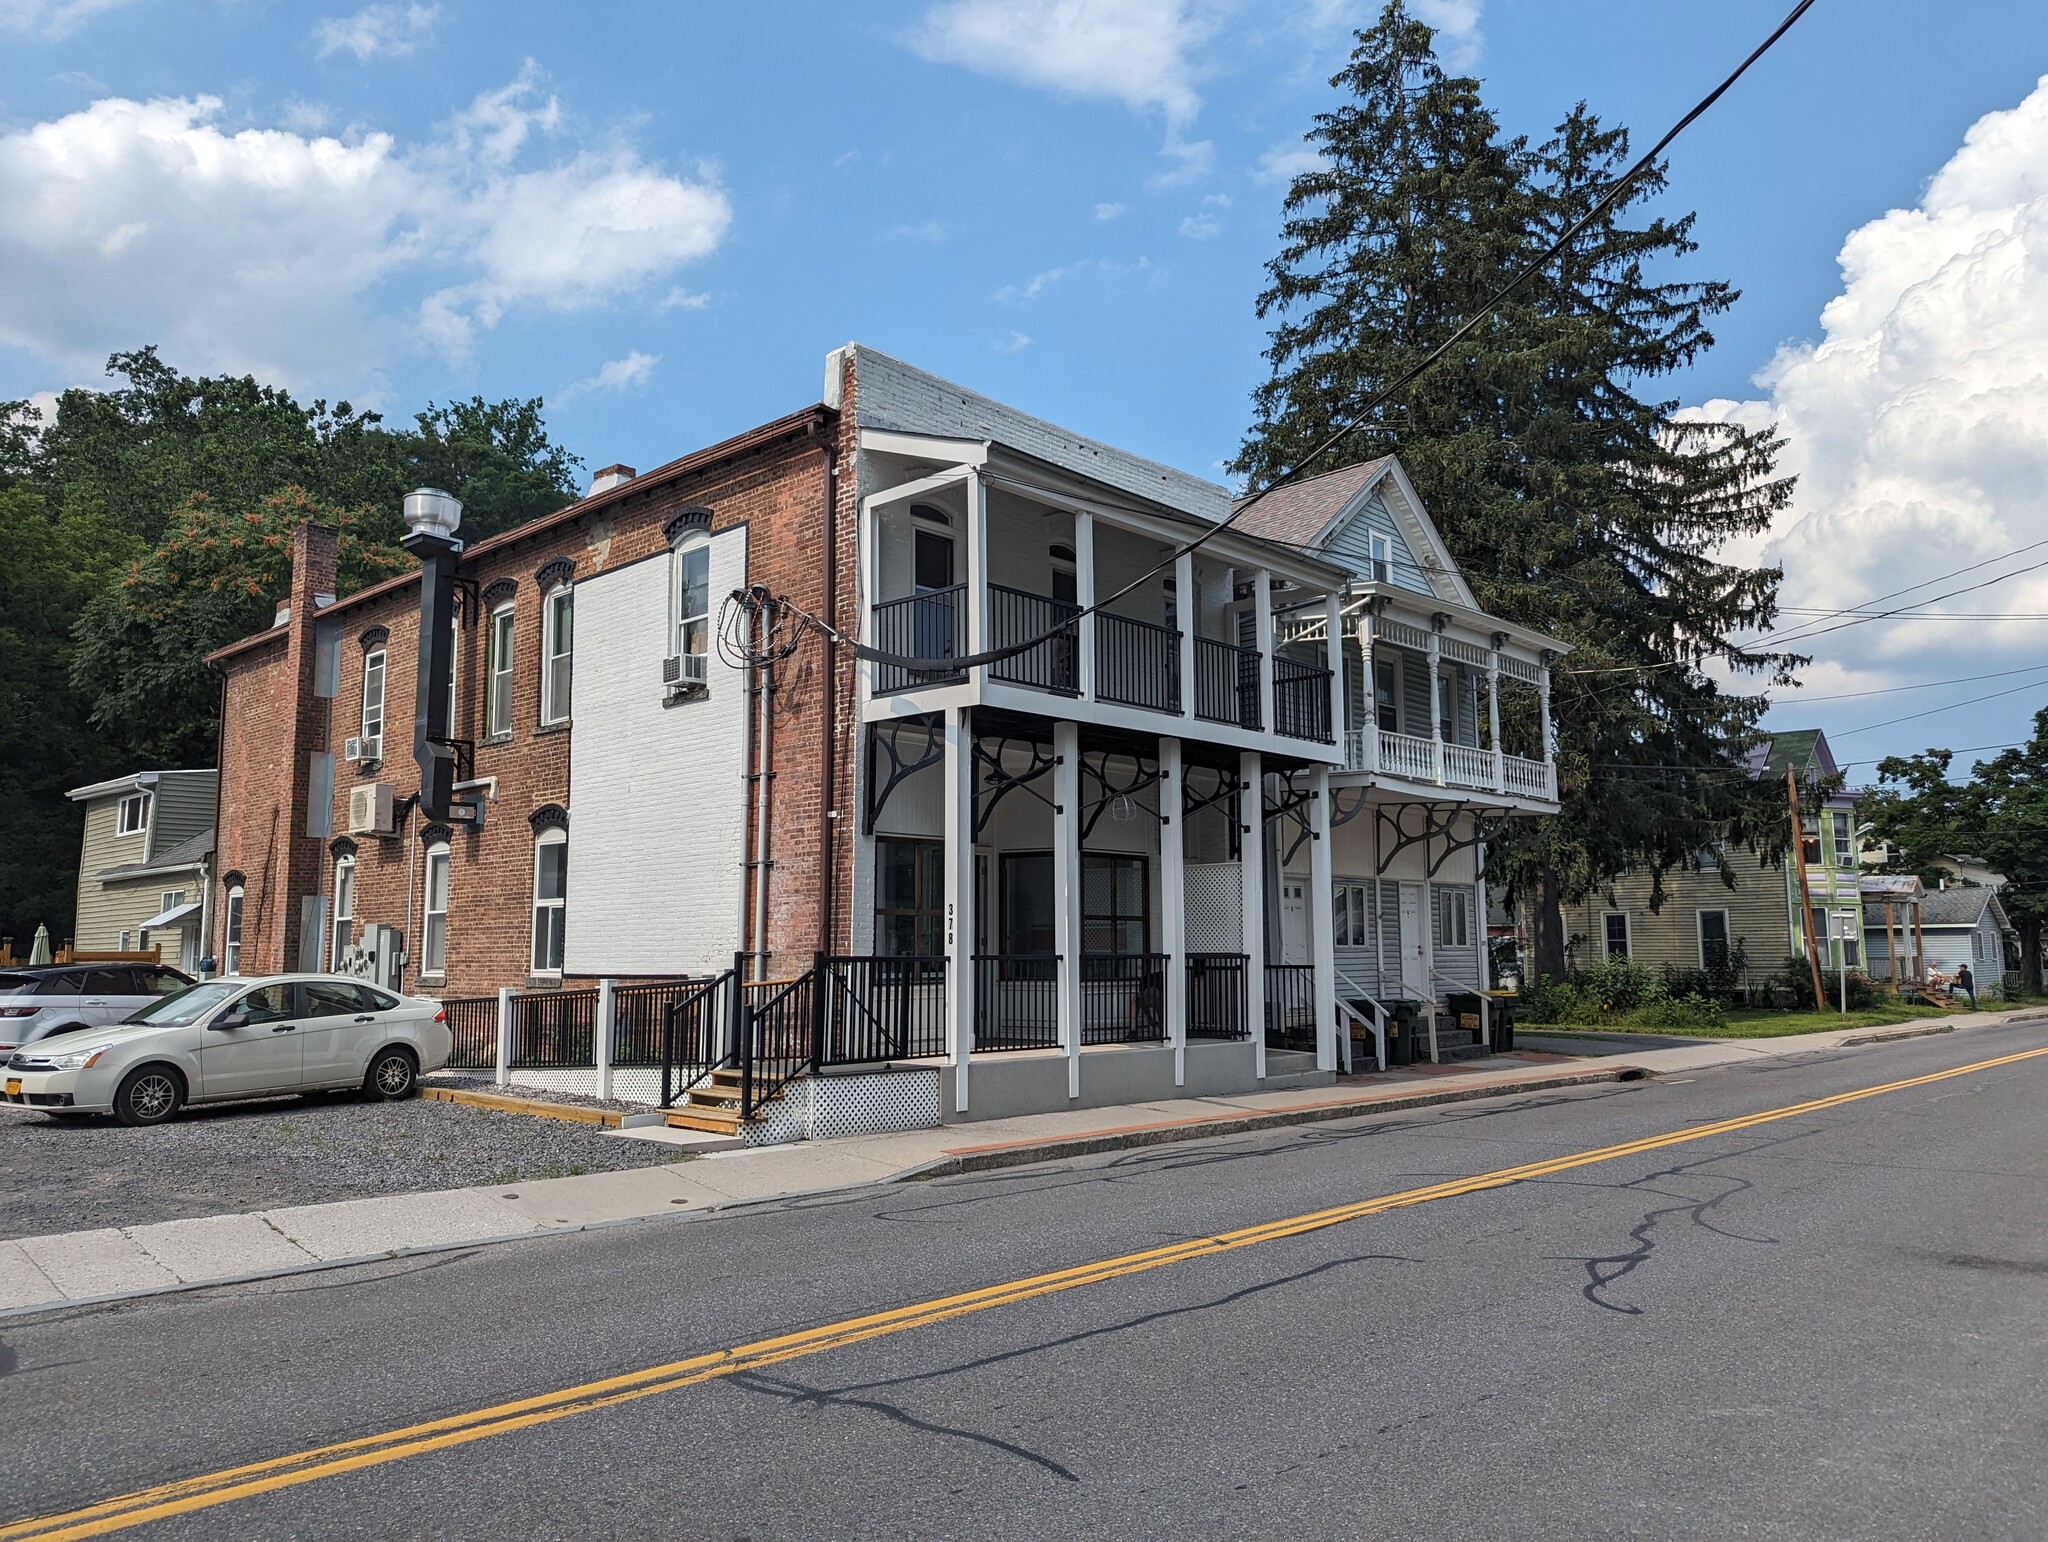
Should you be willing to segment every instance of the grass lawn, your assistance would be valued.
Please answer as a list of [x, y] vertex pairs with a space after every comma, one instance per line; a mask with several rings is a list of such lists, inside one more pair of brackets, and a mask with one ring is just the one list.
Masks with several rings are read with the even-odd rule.
[[1760, 1009], [1731, 1009], [1727, 1015], [1727, 1025], [1719, 1029], [1650, 1027], [1611, 1021], [1583, 1023], [1518, 1026], [1518, 1033], [1570, 1032], [1637, 1033], [1703, 1038], [1758, 1038], [1796, 1035], [1850, 1028], [1886, 1026], [1951, 1015], [1940, 1007], [1898, 1004], [1842, 1013], [1835, 1011], [1801, 1012]]

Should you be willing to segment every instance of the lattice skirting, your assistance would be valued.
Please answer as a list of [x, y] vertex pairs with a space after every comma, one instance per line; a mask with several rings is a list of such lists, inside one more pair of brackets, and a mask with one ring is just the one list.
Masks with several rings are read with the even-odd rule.
[[[515, 1069], [509, 1072], [509, 1084], [594, 1097], [599, 1095], [598, 1074], [595, 1068], [568, 1069]], [[651, 1108], [659, 1100], [661, 1075], [659, 1068], [615, 1068], [612, 1074], [612, 1097], [619, 1100], [647, 1103]]]
[[940, 1074], [936, 1068], [805, 1078], [789, 1087], [743, 1134], [750, 1144], [761, 1145], [935, 1127], [940, 1124]]
[[1241, 870], [1237, 864], [1189, 864], [1185, 870], [1186, 922], [1187, 948], [1188, 952], [1237, 953], [1243, 948], [1242, 921], [1243, 903]]

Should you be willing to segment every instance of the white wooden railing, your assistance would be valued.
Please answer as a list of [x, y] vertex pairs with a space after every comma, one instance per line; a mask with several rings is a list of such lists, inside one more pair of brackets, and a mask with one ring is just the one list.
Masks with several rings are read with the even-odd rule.
[[1494, 787], [1495, 751], [1445, 742], [1442, 747], [1444, 758], [1444, 781], [1448, 785], [1466, 788], [1489, 790]]
[[1555, 801], [1555, 771], [1549, 764], [1491, 750], [1369, 728], [1349, 730], [1344, 736], [1345, 768], [1352, 771], [1378, 772], [1399, 778], [1476, 791], [1500, 791], [1512, 796], [1542, 801]]
[[1383, 730], [1378, 730], [1379, 762], [1378, 769], [1388, 774], [1405, 778], [1433, 782], [1438, 779], [1435, 740]]
[[1518, 796], [1554, 802], [1556, 795], [1553, 765], [1510, 755], [1503, 755], [1503, 786], [1508, 793]]

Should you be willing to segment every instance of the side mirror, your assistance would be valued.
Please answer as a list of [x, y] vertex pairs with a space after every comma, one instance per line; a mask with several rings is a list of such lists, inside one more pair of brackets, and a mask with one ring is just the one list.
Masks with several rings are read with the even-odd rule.
[[240, 1028], [248, 1025], [249, 1019], [245, 1011], [236, 1010], [214, 1019], [208, 1026], [209, 1030], [216, 1031]]

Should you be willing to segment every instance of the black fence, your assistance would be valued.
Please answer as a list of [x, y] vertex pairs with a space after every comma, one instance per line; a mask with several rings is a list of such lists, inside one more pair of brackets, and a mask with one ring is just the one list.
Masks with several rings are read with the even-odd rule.
[[1165, 954], [1085, 954], [1082, 959], [1082, 1044], [1161, 1042], [1166, 1038], [1164, 976], [1171, 959]]
[[821, 1066], [877, 1063], [892, 1060], [943, 1056], [946, 1050], [946, 998], [947, 960], [942, 957], [840, 957], [820, 959], [821, 1023], [815, 1058]]
[[1262, 727], [1260, 680], [1261, 655], [1258, 649], [1245, 648], [1208, 638], [1195, 639], [1196, 694], [1194, 714], [1203, 720], [1234, 725], [1256, 731]]
[[1053, 1048], [1060, 1044], [1058, 1003], [1059, 959], [1055, 954], [974, 955], [974, 1051], [978, 1053]]
[[788, 980], [752, 982], [739, 986], [740, 1018], [737, 1053], [743, 1116], [749, 1118], [813, 1063], [818, 1030], [817, 1009], [822, 999], [818, 989], [818, 971], [812, 970]]
[[1274, 702], [1275, 732], [1286, 736], [1326, 743], [1334, 742], [1331, 717], [1331, 670], [1275, 656], [1274, 665]]
[[735, 973], [729, 970], [667, 1001], [661, 1011], [660, 1063], [662, 1068], [660, 1107], [671, 1107], [713, 1070], [732, 1061], [733, 1014], [736, 1000]]
[[662, 1066], [664, 1059], [663, 1043], [669, 1011], [676, 1003], [694, 994], [710, 981], [701, 978], [681, 977], [675, 979], [620, 985], [613, 989], [614, 1013], [610, 1063], [617, 1068], [648, 1068]]
[[496, 1064], [497, 1040], [497, 997], [443, 998], [440, 1002], [453, 1038], [453, 1048], [447, 1064], [450, 1069], [494, 1069]]
[[1239, 1040], [1249, 1037], [1246, 1008], [1246, 975], [1249, 959], [1243, 954], [1200, 953], [1188, 955], [1186, 962], [1187, 990], [1187, 1035], [1190, 1039]]
[[988, 667], [996, 679], [1068, 695], [1078, 693], [1078, 606], [993, 583], [987, 589], [990, 648], [999, 649], [1052, 633], [1046, 640], [1016, 655], [999, 660]]
[[1316, 1036], [1314, 967], [1306, 964], [1270, 964], [1265, 967], [1265, 1034], [1268, 1048], [1315, 1048]]
[[1178, 714], [1181, 701], [1179, 630], [1100, 611], [1093, 616], [1098, 698], [1113, 703]]
[[594, 987], [517, 994], [513, 997], [509, 1067], [519, 1069], [564, 1069], [589, 1068], [595, 1065], [595, 1037], [598, 991]]
[[[873, 609], [874, 647], [887, 652], [921, 660], [954, 659], [965, 655], [966, 585], [960, 584], [896, 600], [875, 603]], [[893, 692], [926, 684], [959, 680], [964, 672], [953, 666], [918, 671], [891, 664], [876, 664], [875, 688], [879, 692]]]

